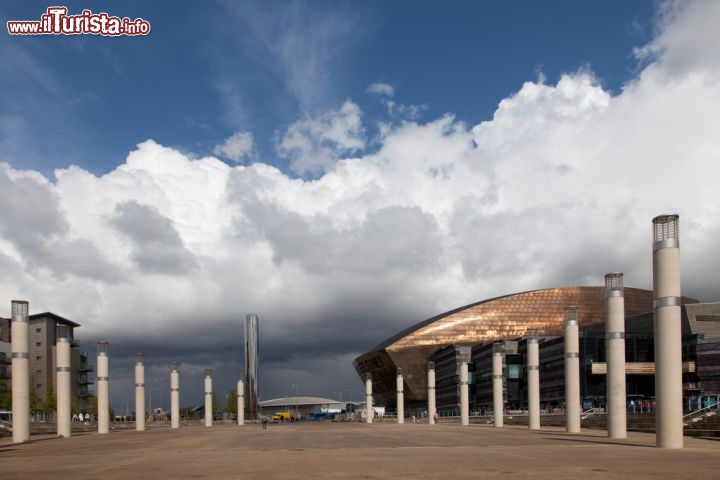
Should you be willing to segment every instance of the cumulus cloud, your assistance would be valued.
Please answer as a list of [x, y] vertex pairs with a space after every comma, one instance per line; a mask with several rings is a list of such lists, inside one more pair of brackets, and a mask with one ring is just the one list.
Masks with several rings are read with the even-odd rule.
[[245, 158], [250, 156], [253, 151], [254, 138], [251, 132], [242, 131], [238, 131], [225, 140], [222, 144], [217, 145], [212, 152], [239, 163]]
[[332, 169], [336, 161], [345, 156], [363, 149], [365, 144], [363, 135], [364, 131], [361, 120], [361, 112], [358, 106], [348, 99], [343, 104], [339, 110], [326, 113], [317, 118], [303, 118], [290, 125], [277, 145], [278, 153], [290, 159], [290, 168], [297, 174], [312, 173], [322, 173]]
[[100, 177], [73, 166], [56, 171], [54, 180], [4, 164], [0, 168], [0, 287], [6, 298], [29, 298], [33, 311], [50, 310], [83, 323], [83, 335], [109, 338], [129, 361], [132, 352], [148, 348], [160, 363], [170, 358], [182, 361], [190, 373], [209, 365], [236, 373], [241, 363], [242, 321], [246, 312], [259, 312], [267, 397], [285, 394], [277, 385], [298, 374], [294, 365], [333, 372], [332, 387], [302, 376], [314, 389], [338, 390], [338, 378], [353, 378], [352, 366], [337, 366], [412, 323], [457, 306], [510, 292], [575, 284], [600, 285], [606, 272], [624, 271], [627, 286], [651, 288], [651, 218], [666, 212], [680, 213], [684, 294], [716, 302], [720, 281], [713, 273], [720, 261], [716, 246], [720, 209], [713, 179], [720, 175], [720, 141], [715, 130], [720, 123], [720, 73], [710, 59], [679, 62], [685, 47], [711, 35], [695, 13], [700, 1], [675, 11], [651, 45], [663, 45], [640, 73], [615, 96], [604, 89], [590, 70], [568, 73], [553, 85], [542, 78], [522, 85], [500, 103], [492, 119], [467, 125], [449, 114], [426, 122], [410, 121], [388, 125], [376, 150], [366, 151], [361, 109], [348, 99], [339, 110], [295, 121], [278, 139], [278, 151], [290, 159], [292, 173], [315, 173], [314, 178], [301, 178], [265, 163], [230, 166], [214, 158], [196, 159], [150, 140], [139, 144], [116, 169]]
[[370, 93], [388, 97], [392, 97], [395, 93], [394, 88], [392, 85], [385, 83], [373, 83], [368, 86], [367, 91]]

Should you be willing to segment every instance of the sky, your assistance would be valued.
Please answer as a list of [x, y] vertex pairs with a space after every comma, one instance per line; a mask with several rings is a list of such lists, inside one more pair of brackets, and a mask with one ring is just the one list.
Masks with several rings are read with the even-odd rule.
[[[11, 299], [29, 300], [31, 313], [50, 311], [82, 324], [76, 335], [93, 360], [95, 341], [110, 342], [111, 407], [123, 412], [133, 400], [132, 354], [144, 352], [150, 394], [167, 405], [168, 361], [181, 361], [181, 402], [186, 405], [202, 402], [204, 368], [213, 368], [214, 389], [222, 399], [243, 371], [243, 320], [248, 312], [260, 316], [260, 393], [262, 400], [294, 394], [359, 400], [362, 387], [351, 360], [404, 328], [448, 310], [495, 296], [528, 290], [576, 285], [602, 285], [605, 273], [623, 271], [626, 286], [652, 289], [652, 217], [667, 213], [680, 214], [683, 294], [705, 301], [719, 301], [718, 190], [714, 180], [720, 175], [720, 1], [379, 1], [269, 1], [107, 2], [64, 2], [70, 15], [86, 10], [150, 22], [149, 35], [111, 37], [88, 35], [4, 35], [0, 49], [0, 291], [8, 317]], [[1, 21], [39, 20], [51, 3], [13, 1], [0, 4]]]

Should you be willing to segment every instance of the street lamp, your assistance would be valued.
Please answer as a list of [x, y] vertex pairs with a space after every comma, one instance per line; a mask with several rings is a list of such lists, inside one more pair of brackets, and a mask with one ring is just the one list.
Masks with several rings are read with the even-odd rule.
[[348, 391], [349, 395], [349, 399], [348, 402], [351, 403], [352, 403], [352, 393], [351, 389], [347, 389], [343, 388], [342, 390], [344, 391]]

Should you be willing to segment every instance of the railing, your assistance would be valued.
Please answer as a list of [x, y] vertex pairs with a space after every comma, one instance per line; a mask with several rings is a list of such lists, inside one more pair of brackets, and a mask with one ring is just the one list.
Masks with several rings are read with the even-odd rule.
[[10, 432], [14, 431], [13, 430], [12, 426], [12, 422], [4, 420], [0, 420], [0, 430], [4, 430]]
[[683, 416], [683, 422], [684, 426], [688, 426], [693, 423], [701, 421], [705, 418], [717, 414], [717, 410], [720, 402], [717, 402], [713, 404], [694, 411], [687, 414]]
[[581, 413], [581, 419], [584, 420], [589, 417], [593, 415], [600, 414], [604, 414], [606, 413], [605, 409], [601, 407], [596, 407], [598, 408], [591, 408]]

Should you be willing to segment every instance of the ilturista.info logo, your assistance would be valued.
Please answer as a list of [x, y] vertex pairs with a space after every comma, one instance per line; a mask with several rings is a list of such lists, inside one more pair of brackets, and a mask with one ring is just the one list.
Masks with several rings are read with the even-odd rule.
[[68, 8], [60, 6], [47, 7], [46, 13], [42, 14], [40, 20], [7, 21], [8, 33], [12, 35], [72, 35], [85, 34], [109, 36], [123, 36], [148, 35], [151, 29], [150, 23], [140, 18], [132, 20], [126, 17], [121, 18], [103, 13], [94, 14], [87, 8], [77, 15], [68, 15]]

